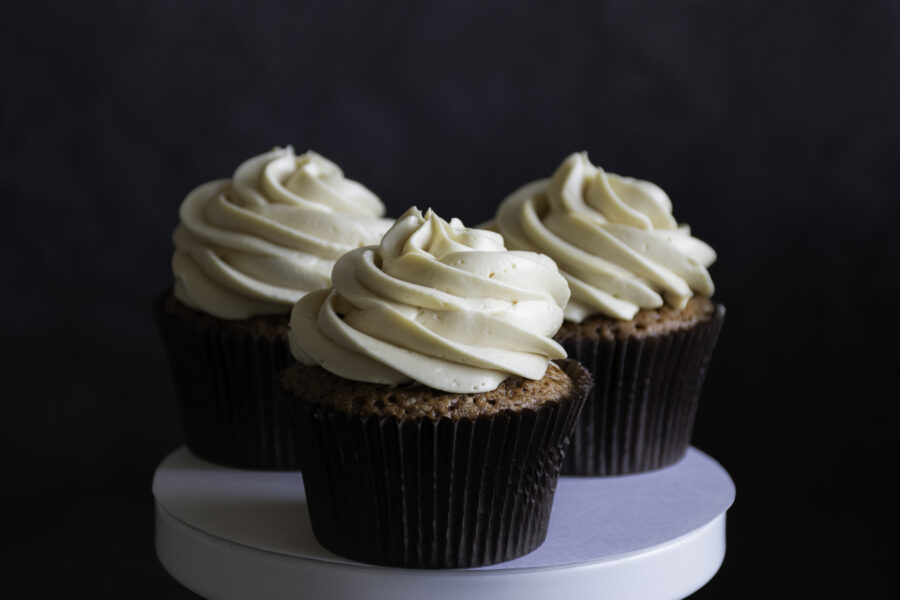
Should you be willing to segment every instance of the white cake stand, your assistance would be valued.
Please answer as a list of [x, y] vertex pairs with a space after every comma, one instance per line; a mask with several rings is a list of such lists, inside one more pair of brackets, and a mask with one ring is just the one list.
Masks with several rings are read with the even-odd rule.
[[393, 600], [430, 600], [633, 599], [682, 599], [709, 581], [721, 566], [725, 551], [725, 513], [734, 500], [735, 488], [727, 472], [715, 461], [693, 447], [677, 465], [646, 474], [604, 478], [560, 478], [546, 540], [539, 549], [515, 560], [483, 568], [460, 570], [413, 570], [378, 567], [343, 559], [320, 547], [312, 533], [299, 472], [260, 472], [223, 468], [196, 458], [182, 447], [168, 456], [156, 470], [152, 488], [156, 501], [156, 550], [162, 564], [176, 580], [203, 597], [219, 599], [267, 599], [312, 598], [320, 600], [380, 599]]

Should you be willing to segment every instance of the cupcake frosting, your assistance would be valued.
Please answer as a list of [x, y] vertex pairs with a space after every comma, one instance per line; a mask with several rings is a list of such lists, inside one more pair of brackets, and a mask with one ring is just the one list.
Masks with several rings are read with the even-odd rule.
[[247, 160], [237, 168], [232, 178], [209, 182], [193, 190], [182, 203], [179, 212], [180, 222], [173, 235], [175, 246], [172, 267], [175, 278], [174, 295], [186, 305], [224, 319], [239, 319], [268, 314], [287, 314], [294, 303], [308, 291], [329, 287], [330, 273], [336, 259], [349, 250], [377, 242], [393, 221], [381, 218], [385, 209], [379, 198], [362, 185], [345, 177], [338, 165], [311, 151], [296, 157], [292, 147], [279, 148]]
[[346, 379], [383, 384], [400, 384], [413, 381], [447, 392], [474, 393], [492, 390], [511, 374], [537, 380], [543, 376], [550, 359], [566, 357], [563, 348], [550, 338], [563, 322], [563, 309], [570, 295], [565, 281], [550, 258], [528, 251], [507, 251], [500, 235], [493, 232], [467, 228], [456, 218], [447, 223], [430, 210], [424, 215], [414, 207], [401, 216], [378, 245], [356, 249], [339, 258], [333, 269], [333, 289], [314, 292], [303, 297], [292, 309], [289, 338], [294, 356], [305, 365], [319, 364], [327, 370]]
[[717, 257], [711, 246], [691, 236], [688, 226], [678, 224], [672, 215], [672, 204], [665, 192], [653, 183], [609, 173], [591, 164], [586, 153], [574, 153], [566, 158], [551, 178], [527, 184], [505, 199], [489, 227], [500, 232], [509, 248], [539, 252], [549, 256], [557, 263], [571, 290], [571, 297], [565, 309], [565, 320], [577, 322], [597, 313], [624, 320], [631, 319], [639, 309], [661, 307], [664, 302], [676, 308], [683, 308], [692, 295], [711, 296], [715, 288], [707, 270]]

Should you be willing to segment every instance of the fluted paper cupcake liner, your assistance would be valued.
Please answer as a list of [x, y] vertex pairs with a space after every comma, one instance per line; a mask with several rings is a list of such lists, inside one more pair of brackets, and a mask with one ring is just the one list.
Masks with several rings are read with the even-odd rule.
[[689, 329], [661, 335], [609, 340], [570, 337], [558, 340], [571, 358], [580, 361], [593, 374], [594, 384], [575, 427], [562, 471], [563, 475], [603, 476], [645, 472], [674, 464], [684, 456], [690, 444], [701, 388], [724, 318], [724, 306], [717, 305], [713, 316]]
[[285, 390], [284, 400], [297, 431], [308, 508], [314, 534], [322, 546], [343, 557], [372, 564], [412, 568], [460, 568], [482, 566], [516, 558], [537, 548], [545, 540], [554, 492], [569, 434], [590, 386], [590, 374], [573, 360], [559, 364], [577, 384], [571, 396], [517, 412], [506, 411], [473, 419], [407, 419], [343, 413], [328, 407], [309, 403]]
[[164, 308], [166, 293], [154, 300], [153, 311], [170, 363], [186, 445], [198, 457], [227, 466], [240, 468], [289, 470], [298, 468], [296, 446], [291, 429], [276, 391], [276, 375], [293, 362], [287, 342], [283, 337], [272, 339], [246, 332], [199, 325], [167, 313]]

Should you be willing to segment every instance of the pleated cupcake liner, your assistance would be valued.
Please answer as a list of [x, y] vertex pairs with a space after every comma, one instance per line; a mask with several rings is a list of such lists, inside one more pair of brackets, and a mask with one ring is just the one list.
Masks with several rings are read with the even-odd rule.
[[656, 336], [610, 340], [569, 337], [556, 340], [567, 350], [569, 358], [578, 360], [593, 374], [594, 384], [575, 427], [562, 471], [562, 475], [602, 476], [638, 473], [658, 469], [678, 462], [685, 454], [690, 444], [702, 385], [725, 315], [724, 306], [717, 305], [713, 316], [689, 329]]
[[462, 568], [482, 566], [510, 560], [531, 552], [544, 541], [561, 464], [570, 434], [592, 381], [587, 371], [574, 361], [563, 361], [559, 364], [576, 383], [575, 391], [567, 397], [531, 408], [456, 420], [349, 414], [308, 402], [286, 390], [283, 397], [296, 429], [309, 514], [316, 539], [327, 549], [349, 559], [379, 565], [410, 568]]
[[166, 293], [154, 300], [153, 311], [170, 364], [186, 445], [196, 456], [225, 466], [250, 469], [298, 470], [297, 450], [292, 431], [276, 390], [276, 375], [294, 361], [284, 337], [271, 339], [248, 332], [200, 325], [168, 313], [164, 307]]

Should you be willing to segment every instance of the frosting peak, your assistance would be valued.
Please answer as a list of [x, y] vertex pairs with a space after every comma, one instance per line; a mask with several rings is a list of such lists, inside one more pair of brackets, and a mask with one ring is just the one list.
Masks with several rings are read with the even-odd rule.
[[172, 261], [176, 297], [187, 305], [224, 319], [241, 319], [256, 315], [288, 313], [291, 305], [307, 292], [330, 286], [329, 275], [335, 260], [347, 251], [377, 241], [392, 222], [381, 218], [385, 209], [377, 196], [357, 182], [347, 179], [336, 164], [313, 152], [296, 156], [290, 145], [252, 158], [239, 165], [231, 180], [218, 180], [199, 186], [186, 197], [179, 210], [180, 222], [173, 235], [176, 248]]
[[591, 163], [585, 152], [569, 155], [550, 178], [525, 185], [503, 201], [491, 226], [501, 233], [511, 248], [541, 252], [551, 257], [559, 266], [571, 289], [572, 296], [565, 310], [566, 320], [578, 322], [593, 314], [599, 313], [625, 320], [631, 319], [639, 309], [660, 307], [664, 302], [682, 309], [692, 295], [710, 296], [715, 291], [707, 269], [717, 257], [712, 248], [692, 236], [688, 227], [677, 223], [672, 214], [672, 204], [665, 192], [653, 183], [609, 173]]
[[375, 383], [398, 384], [413, 380], [447, 392], [472, 393], [492, 390], [512, 373], [536, 380], [544, 375], [549, 359], [566, 357], [563, 349], [551, 338], [563, 321], [563, 308], [569, 296], [567, 285], [550, 258], [530, 252], [506, 251], [501, 236], [493, 232], [466, 228], [457, 218], [447, 222], [430, 210], [424, 215], [414, 207], [401, 216], [379, 244], [348, 252], [337, 261], [332, 274], [333, 289], [310, 293], [297, 302], [291, 314], [290, 344], [295, 357], [306, 365], [316, 364], [344, 378]]

